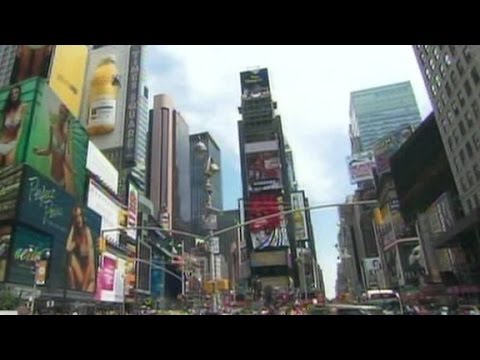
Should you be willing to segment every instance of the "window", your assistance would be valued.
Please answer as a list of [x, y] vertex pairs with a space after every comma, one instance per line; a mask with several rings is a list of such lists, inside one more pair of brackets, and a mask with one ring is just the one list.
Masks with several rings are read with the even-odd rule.
[[461, 192], [465, 193], [466, 191], [467, 193], [467, 187], [465, 181], [464, 177], [463, 179], [462, 177], [460, 180], [461, 190]]
[[452, 134], [454, 141], [455, 139], [455, 144], [458, 145], [459, 139], [459, 135], [458, 130], [459, 129], [455, 128]]
[[452, 112], [449, 110], [447, 113], [447, 115], [448, 123], [451, 124], [452, 118]]
[[473, 157], [473, 150], [471, 145], [470, 142], [467, 142], [466, 145], [466, 150], [467, 154], [470, 159]]
[[465, 70], [460, 60], [459, 59], [456, 63], [456, 67], [461, 77], [464, 74]]
[[434, 96], [438, 95], [437, 94], [437, 92], [435, 87], [432, 83], [431, 88], [431, 90]]
[[425, 71], [426, 75], [429, 80], [431, 79], [431, 72], [429, 67], [426, 67]]
[[431, 46], [429, 45], [424, 45], [425, 52], [427, 52], [428, 53], [430, 49]]
[[474, 195], [474, 201], [473, 199], [474, 205], [474, 209], [477, 209], [478, 208], [480, 203], [479, 198], [477, 193], [475, 194]]
[[420, 58], [423, 65], [425, 65], [426, 56], [425, 53], [422, 52], [420, 55]]
[[434, 78], [435, 80], [435, 82], [438, 88], [442, 87], [441, 86], [441, 79], [439, 75], [437, 73]]
[[433, 51], [434, 56], [436, 60], [439, 60], [440, 59], [440, 55], [438, 46], [434, 46]]
[[480, 138], [477, 133], [474, 133], [472, 137], [472, 140], [476, 149], [479, 150], [480, 150]]
[[441, 113], [442, 113], [443, 109], [443, 105], [442, 102], [438, 101], [437, 103], [436, 101], [438, 112]]
[[451, 137], [448, 138], [448, 143], [450, 151], [453, 152], [454, 150], [453, 138]]
[[456, 171], [459, 172], [460, 172], [461, 167], [460, 164], [458, 157], [456, 157], [455, 159], [454, 157], [454, 162]]
[[467, 205], [467, 210], [470, 212], [472, 209], [472, 204], [471, 199], [467, 199], [466, 203]]
[[480, 81], [480, 76], [475, 66], [474, 66], [471, 71], [471, 76], [474, 83], [477, 86]]
[[472, 93], [472, 89], [470, 83], [467, 78], [464, 84], [464, 88], [467, 95], [468, 96], [470, 96]]
[[460, 159], [463, 166], [465, 166], [465, 157], [464, 150], [462, 149], [459, 154], [460, 155]]
[[474, 182], [473, 173], [470, 171], [468, 171], [467, 174], [467, 179], [469, 187], [473, 187], [474, 186]]
[[475, 179], [478, 181], [480, 181], [480, 168], [478, 164], [474, 164], [473, 169], [475, 175]]
[[454, 86], [458, 85], [457, 84], [457, 77], [455, 71], [452, 71], [450, 77], [451, 82], [453, 85]]
[[471, 63], [472, 58], [470, 46], [468, 45], [467, 44], [463, 50], [463, 54], [465, 59], [467, 63], [467, 64]]
[[472, 128], [474, 123], [473, 124], [473, 119], [472, 115], [470, 111], [467, 111], [465, 119], [466, 119], [466, 122], [467, 126], [469, 129]]
[[446, 74], [446, 69], [444, 64], [442, 63], [439, 68], [442, 76], [445, 76]]
[[457, 96], [461, 107], [463, 107], [465, 104], [465, 98], [462, 91], [460, 91], [462, 90], [458, 91]]
[[449, 98], [450, 96], [451, 98], [451, 88], [448, 82], [447, 83], [445, 87], [446, 92]]
[[476, 119], [479, 119], [480, 117], [480, 111], [477, 101], [473, 101], [472, 105], [472, 109], [474, 113], [474, 117], [475, 115]]
[[454, 56], [455, 53], [455, 45], [448, 45], [448, 47], [450, 51]]
[[445, 64], [446, 62], [447, 67], [451, 65], [452, 61], [451, 63], [451, 56], [450, 58], [449, 54], [445, 54], [444, 58]]
[[466, 129], [464, 124], [463, 121], [460, 121], [459, 124], [460, 133], [462, 137], [465, 136], [466, 132]]

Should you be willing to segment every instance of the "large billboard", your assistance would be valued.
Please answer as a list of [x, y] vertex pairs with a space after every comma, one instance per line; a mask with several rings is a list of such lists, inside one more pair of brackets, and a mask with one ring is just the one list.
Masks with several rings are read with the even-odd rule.
[[400, 127], [396, 130], [392, 132], [388, 135], [384, 137], [375, 144], [374, 151], [374, 156], [376, 165], [376, 169], [378, 176], [380, 176], [386, 173], [390, 172], [390, 158], [412, 134], [414, 130], [413, 125], [405, 125]]
[[252, 252], [251, 255], [250, 263], [252, 267], [275, 266], [288, 266], [288, 256], [289, 258], [288, 250], [284, 249], [279, 250], [256, 252]]
[[103, 150], [122, 147], [124, 139], [124, 128], [126, 109], [126, 101], [128, 89], [128, 75], [130, 51], [130, 45], [109, 45], [104, 47], [90, 51], [84, 87], [84, 99], [81, 114], [81, 120], [87, 127], [88, 132], [92, 136], [92, 140], [99, 149]]
[[45, 260], [50, 257], [47, 256], [51, 250], [52, 244], [52, 237], [24, 226], [16, 225], [15, 232], [11, 256], [8, 267], [8, 282], [18, 284], [33, 286], [35, 275], [34, 268], [35, 270], [36, 261]]
[[74, 116], [78, 118], [80, 114], [80, 110], [82, 99], [87, 61], [88, 57], [88, 49], [86, 45], [56, 45], [49, 79], [49, 85]]
[[42, 80], [38, 90], [38, 100], [34, 110], [28, 143], [26, 147], [25, 162], [54, 181], [79, 200], [83, 202], [85, 188], [88, 136], [83, 126], [70, 112], [66, 106], [50, 88]]
[[17, 52], [10, 80], [10, 84], [15, 84], [31, 78], [38, 77], [47, 78], [50, 70], [52, 55], [55, 45], [18, 45]]
[[[102, 218], [102, 223], [101, 230], [119, 228], [119, 216], [121, 209], [121, 205], [96, 183], [92, 180], [90, 180], [88, 194], [87, 206], [91, 209], [99, 214]], [[109, 231], [104, 233], [104, 239], [113, 245], [118, 246], [119, 244], [119, 231]]]
[[257, 98], [262, 96], [266, 96], [270, 95], [270, 88], [268, 71], [265, 67], [264, 69], [254, 70], [241, 72], [240, 76], [241, 80], [241, 85], [242, 99], [246, 99]]
[[272, 247], [281, 247], [289, 245], [287, 231], [285, 225], [280, 225], [279, 227], [266, 229], [262, 229], [255, 231], [251, 231], [250, 235], [252, 243], [254, 249], [260, 250]]
[[418, 287], [420, 284], [420, 277], [425, 275], [425, 263], [422, 250], [419, 241], [413, 241], [409, 242], [403, 242], [398, 244], [398, 249], [402, 272], [402, 281], [401, 285]]
[[104, 253], [101, 258], [98, 271], [95, 299], [104, 302], [123, 302], [125, 293], [124, 287], [126, 279], [125, 276], [125, 267], [126, 261], [110, 253]]
[[379, 288], [383, 286], [383, 273], [380, 258], [376, 257], [372, 258], [363, 258], [363, 266], [364, 274], [366, 285], [368, 289]]
[[119, 175], [118, 171], [114, 166], [96, 146], [92, 141], [89, 141], [88, 146], [87, 162], [86, 167], [94, 176], [99, 178], [103, 184], [110, 188], [111, 191], [117, 194], [118, 190], [118, 181]]
[[132, 45], [130, 49], [129, 69], [127, 95], [127, 110], [125, 114], [125, 119], [123, 149], [123, 166], [126, 168], [135, 166], [136, 133], [139, 110], [139, 100], [141, 96], [141, 65], [142, 45]]
[[[101, 227], [101, 217], [93, 211], [78, 204], [76, 200], [59, 186], [31, 167], [25, 166], [22, 184], [22, 192], [19, 204], [17, 222], [35, 233], [43, 234], [51, 238], [51, 251], [49, 277], [47, 281], [47, 287], [54, 289], [62, 289], [66, 288], [83, 292], [93, 293], [95, 289], [95, 280], [97, 265], [96, 251]], [[13, 247], [16, 247], [16, 233], [12, 238]]]
[[[294, 211], [293, 214], [293, 219], [295, 235], [295, 241], [303, 241], [308, 240], [308, 235], [307, 224], [306, 220], [305, 211]], [[305, 204], [303, 192], [295, 192], [291, 194], [291, 204], [292, 210], [301, 209], [305, 207]]]
[[278, 151], [270, 151], [266, 152], [260, 152], [247, 154], [246, 158], [248, 189], [249, 193], [259, 192], [282, 189], [281, 163]]
[[355, 184], [364, 181], [369, 180], [373, 180], [373, 169], [375, 166], [375, 161], [374, 156], [372, 151], [367, 151], [369, 152], [364, 152], [353, 155], [347, 158], [348, 169], [349, 171], [351, 184]]

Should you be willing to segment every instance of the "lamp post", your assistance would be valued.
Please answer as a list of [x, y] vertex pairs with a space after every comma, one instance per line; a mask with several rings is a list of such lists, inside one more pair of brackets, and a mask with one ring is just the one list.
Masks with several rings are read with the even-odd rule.
[[[35, 257], [34, 264], [33, 275], [34, 273], [33, 290], [31, 305], [31, 312], [34, 316], [37, 285], [38, 279], [37, 279], [40, 273], [40, 271], [46, 271], [46, 267], [44, 268], [40, 266], [40, 262], [43, 261], [48, 260], [50, 256], [50, 250], [48, 250], [39, 256], [41, 257], [39, 258]], [[30, 245], [28, 249], [28, 251], [30, 254], [34, 253], [35, 249], [34, 245]]]
[[[206, 176], [205, 189], [207, 196], [205, 215], [205, 220], [215, 213], [212, 202], [214, 188], [213, 187], [212, 178], [220, 172], [220, 168], [214, 161], [212, 157], [208, 155], [208, 150], [206, 145], [199, 139], [194, 148], [196, 153], [203, 158], [206, 157], [206, 164], [204, 170], [204, 175]], [[215, 239], [214, 238], [214, 229], [216, 228], [216, 224], [209, 224], [208, 228], [209, 232], [207, 238], [209, 239], [210, 259], [210, 264], [211, 278], [215, 285], [213, 292], [213, 299], [212, 310], [215, 314], [218, 309], [218, 301], [216, 285], [217, 276], [216, 275], [216, 264], [215, 253], [213, 247]], [[205, 221], [205, 225], [207, 225], [207, 221]]]

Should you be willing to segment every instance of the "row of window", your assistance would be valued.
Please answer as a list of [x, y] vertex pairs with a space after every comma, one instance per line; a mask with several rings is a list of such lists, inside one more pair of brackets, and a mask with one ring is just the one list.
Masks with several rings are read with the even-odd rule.
[[[454, 158], [455, 170], [458, 172], [460, 172], [462, 168], [466, 167], [467, 162], [473, 159], [475, 153], [480, 153], [480, 137], [478, 133], [474, 132], [469, 140], [467, 140], [464, 147], [459, 151], [458, 156]], [[448, 144], [451, 151], [453, 151], [452, 138], [451, 136], [448, 140]], [[454, 141], [458, 142], [458, 139], [454, 137]]]

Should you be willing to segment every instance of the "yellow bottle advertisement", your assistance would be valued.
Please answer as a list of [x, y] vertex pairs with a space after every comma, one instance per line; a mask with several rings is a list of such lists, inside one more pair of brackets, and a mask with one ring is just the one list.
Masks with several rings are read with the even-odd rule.
[[115, 129], [115, 125], [117, 98], [119, 94], [120, 85], [118, 69], [115, 56], [110, 55], [102, 59], [97, 66], [90, 83], [89, 110], [87, 126], [88, 133], [91, 135], [101, 135], [110, 133]]
[[55, 49], [51, 73], [49, 83], [50, 86], [61, 100], [67, 107], [72, 114], [77, 118], [79, 117], [84, 85], [88, 55], [88, 48], [84, 45], [57, 45]]

